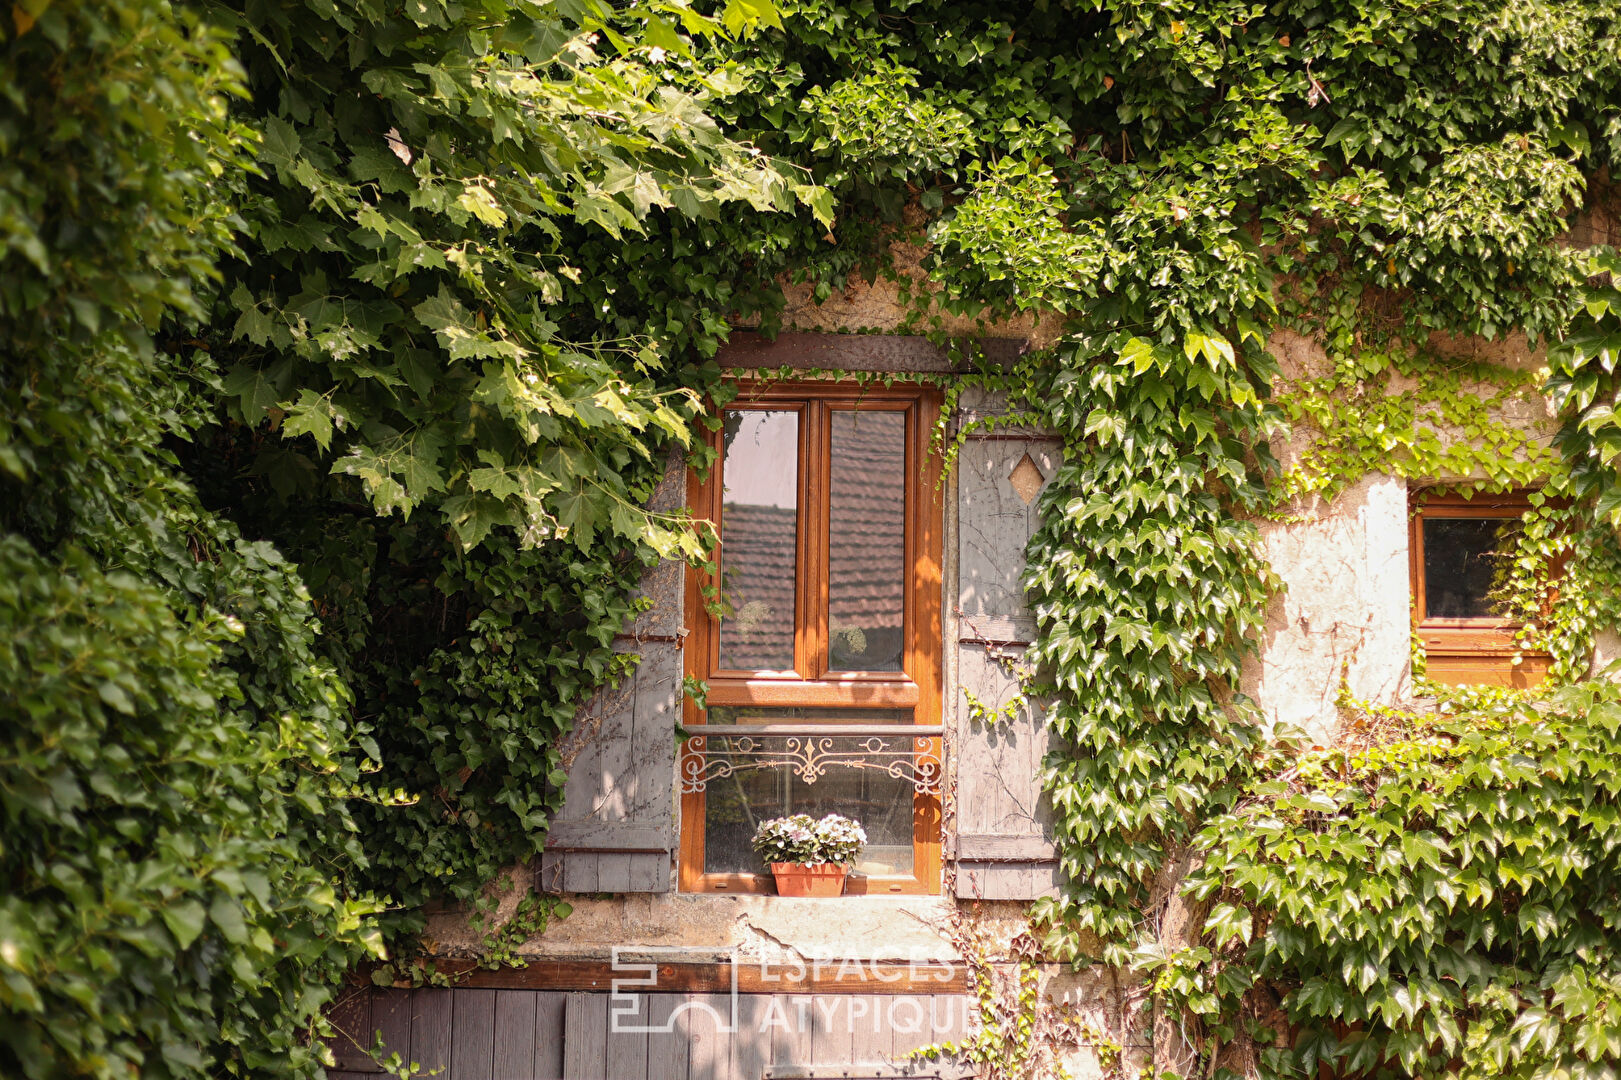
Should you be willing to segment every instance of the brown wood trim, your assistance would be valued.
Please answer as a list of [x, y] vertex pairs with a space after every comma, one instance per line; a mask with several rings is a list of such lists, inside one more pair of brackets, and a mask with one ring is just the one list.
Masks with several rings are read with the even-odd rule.
[[1428, 677], [1437, 682], [1448, 685], [1488, 685], [1526, 689], [1534, 687], [1546, 679], [1552, 663], [1550, 656], [1526, 653], [1519, 656], [1520, 663], [1515, 664], [1511, 656], [1469, 656], [1449, 655], [1431, 656], [1428, 661]]
[[[445, 958], [434, 960], [435, 973], [451, 977], [457, 988], [610, 992], [617, 979], [626, 993], [700, 992], [721, 994], [731, 991], [734, 965], [724, 962], [657, 962], [639, 960], [627, 949], [617, 969], [607, 960], [529, 960], [524, 967], [479, 968], [475, 959]], [[739, 960], [734, 967], [740, 993], [856, 993], [885, 995], [906, 994], [959, 993], [969, 989], [968, 969], [962, 963], [889, 958], [874, 960], [840, 960], [773, 962]], [[656, 967], [657, 985], [630, 985], [648, 979], [643, 964]], [[791, 903], [828, 904], [829, 900], [796, 900]]]
[[[703, 607], [702, 592], [710, 577], [695, 569], [688, 574], [689, 642], [684, 650], [686, 674], [707, 682], [712, 705], [911, 708], [916, 724], [937, 727], [941, 721], [941, 572], [943, 533], [941, 463], [927, 445], [940, 408], [940, 392], [915, 385], [885, 387], [833, 382], [770, 382], [742, 380], [736, 406], [799, 408], [801, 417], [800, 523], [799, 532], [800, 583], [796, 600], [796, 668], [821, 678], [801, 678], [789, 673], [716, 672], [715, 621]], [[831, 409], [856, 407], [906, 413], [907, 557], [911, 582], [904, 599], [904, 673], [827, 672], [828, 537]], [[912, 877], [849, 880], [846, 893], [938, 894], [941, 876], [941, 814], [938, 796], [918, 795], [914, 800]], [[769, 893], [773, 887], [769, 875], [712, 875], [704, 873], [704, 792], [682, 793], [678, 885], [681, 891]], [[708, 481], [689, 477], [689, 501], [695, 515], [719, 521], [722, 484], [717, 467]], [[683, 724], [692, 733], [706, 725], [703, 714], [688, 697], [683, 704]], [[937, 756], [942, 753], [942, 739], [933, 735], [930, 745]], [[711, 432], [709, 444], [719, 450], [719, 434]]]
[[1522, 514], [1530, 508], [1529, 497], [1531, 490], [1527, 489], [1495, 493], [1478, 493], [1470, 497], [1456, 491], [1438, 492], [1425, 488], [1415, 489], [1409, 501], [1414, 512], [1436, 517], [1493, 517], [1504, 516], [1505, 512], [1516, 515]]
[[804, 608], [804, 627], [807, 645], [806, 666], [801, 669], [809, 679], [825, 679], [828, 671], [829, 639], [827, 628], [829, 605], [828, 587], [830, 558], [830, 463], [831, 424], [827, 400], [819, 397], [808, 402], [807, 411], [813, 417], [812, 428], [813, 437], [805, 459], [812, 466], [806, 471], [822, 483], [806, 482], [803, 487], [807, 509], [804, 532], [809, 539], [805, 549], [808, 554], [797, 587], [799, 600], [796, 606]]
[[[913, 587], [909, 594], [908, 661], [905, 666], [920, 691], [913, 718], [919, 723], [939, 724], [943, 717], [943, 668], [942, 577], [944, 521], [944, 489], [941, 458], [929, 452], [929, 440], [940, 415], [941, 397], [938, 393], [923, 394], [914, 415], [909, 472], [920, 489], [916, 500]], [[938, 891], [942, 880], [942, 843], [943, 817], [940, 795], [918, 795], [914, 805], [914, 872], [930, 893]], [[932, 748], [938, 760], [945, 763], [943, 739], [935, 737]]]
[[[710, 628], [713, 621], [706, 608], [703, 589], [715, 581], [714, 575], [701, 567], [689, 566], [686, 576], [684, 609], [688, 639], [683, 650], [683, 671], [687, 678], [703, 679], [713, 670], [715, 642]], [[689, 827], [689, 822], [703, 820], [704, 794], [682, 792], [680, 796], [680, 822], [677, 856], [677, 889], [688, 892], [701, 873], [704, 862], [704, 837], [702, 829]], [[721, 464], [718, 457], [707, 478], [693, 470], [688, 471], [688, 502], [696, 518], [718, 522], [719, 478]], [[691, 694], [682, 694], [682, 724], [688, 731], [703, 724], [705, 717]], [[718, 440], [718, 433], [710, 432], [707, 437], [712, 448]], [[678, 749], [677, 758], [678, 778], [682, 754]]]
[[910, 682], [847, 680], [833, 680], [711, 679], [708, 699], [711, 704], [722, 706], [795, 707], [827, 706], [832, 707], [908, 708], [916, 707], [922, 696], [919, 686]]
[[[911, 876], [878, 876], [852, 875], [846, 878], [842, 898], [876, 895], [934, 895], [940, 892], [939, 885], [919, 872]], [[719, 894], [770, 895], [775, 894], [775, 882], [770, 874], [730, 873], [694, 875], [692, 887], [683, 891]], [[914, 833], [914, 859], [917, 864], [917, 838]], [[914, 807], [914, 829], [916, 826], [916, 811]]]
[[812, 720], [796, 720], [777, 723], [712, 723], [701, 725], [704, 734], [719, 738], [742, 736], [803, 734], [808, 731], [820, 736], [842, 737], [855, 736], [893, 737], [898, 735], [915, 738], [942, 734], [944, 725], [916, 725], [908, 723], [843, 723], [836, 721]]
[[1543, 679], [1552, 661], [1545, 651], [1520, 649], [1514, 637], [1521, 624], [1496, 617], [1473, 618], [1431, 618], [1428, 614], [1424, 563], [1424, 520], [1497, 518], [1522, 515], [1531, 508], [1526, 491], [1465, 496], [1455, 492], [1437, 494], [1421, 489], [1411, 493], [1409, 501], [1409, 565], [1413, 628], [1425, 647], [1427, 676], [1436, 682], [1457, 685], [1531, 686]]
[[[798, 400], [760, 400], [732, 404], [727, 408], [746, 408], [752, 405], [762, 406], [760, 411], [796, 412], [798, 416], [798, 456], [796, 507], [796, 564], [800, 569], [808, 565], [807, 493], [807, 449], [810, 444], [811, 410]], [[790, 671], [746, 671], [722, 669], [719, 665], [720, 636], [712, 631], [687, 643], [687, 649], [702, 648], [706, 656], [706, 670], [712, 673], [723, 671], [734, 677], [801, 679], [809, 670], [802, 631], [805, 615], [796, 599], [795, 620], [794, 669]], [[688, 498], [696, 517], [713, 522], [718, 530], [723, 530], [724, 457], [720, 454], [721, 432], [711, 432], [707, 441], [717, 453], [707, 481], [701, 480], [689, 469]], [[713, 585], [719, 579], [707, 574], [702, 577], [701, 586]], [[700, 589], [700, 608], [686, 607], [689, 612], [702, 610]], [[724, 551], [719, 551], [717, 559], [724, 560]]]

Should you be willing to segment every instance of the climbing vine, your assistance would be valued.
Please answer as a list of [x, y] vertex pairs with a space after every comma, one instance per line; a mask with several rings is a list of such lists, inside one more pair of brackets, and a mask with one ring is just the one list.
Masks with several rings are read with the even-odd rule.
[[[21, 163], [0, 175], [4, 551], [21, 585], [5, 607], [20, 628], [65, 611], [70, 628], [117, 616], [97, 677], [41, 678], [68, 639], [28, 640], [6, 656], [23, 755], [8, 803], [1, 994], [24, 1015], [0, 1062], [23, 1075], [313, 1073], [314, 983], [413, 925], [434, 896], [469, 900], [504, 867], [537, 854], [561, 797], [561, 741], [583, 699], [628, 670], [613, 646], [640, 571], [660, 558], [706, 558], [703, 529], [645, 508], [675, 448], [690, 447], [721, 374], [710, 358], [736, 322], [778, 327], [785, 279], [824, 299], [856, 281], [897, 283], [916, 330], [1042, 314], [1053, 344], [967, 381], [1062, 440], [1064, 461], [1042, 495], [1027, 575], [1055, 749], [1045, 767], [1068, 889], [1038, 910], [1047, 955], [1156, 964], [1155, 993], [1188, 1013], [1196, 1068], [1226, 1068], [1269, 982], [1293, 1025], [1257, 1067], [1582, 1072], [1612, 1056], [1609, 810], [1614, 703], [1596, 686], [1537, 700], [1468, 698], [1389, 724], [1389, 749], [1301, 774], [1235, 689], [1279, 584], [1260, 554], [1260, 525], [1373, 470], [1498, 487], [1546, 484], [1501, 586], [1567, 682], [1618, 613], [1620, 497], [1615, 252], [1566, 235], [1621, 151], [1621, 61], [1616, 10], [1604, 0], [1216, 0], [1195, 5], [1089, 0], [989, 7], [937, 0], [563, 2], [132, 5], [121, 23], [68, 0], [26, 0], [5, 29], [0, 143]], [[1549, 390], [1564, 422], [1550, 450], [1498, 422], [1535, 378], [1440, 356], [1436, 334], [1545, 343]], [[106, 773], [105, 745], [182, 770], [160, 740], [205, 731], [218, 713], [237, 800]], [[1175, 957], [1142, 952], [1178, 867], [1202, 860], [1205, 938]], [[210, 836], [239, 825], [251, 839], [239, 853], [286, 871], [263, 885], [180, 826], [189, 816]], [[1321, 344], [1327, 367], [1284, 384], [1272, 352], [1282, 330]], [[146, 837], [177, 876], [124, 881], [118, 852]], [[145, 1012], [152, 974], [190, 980], [167, 1014]], [[292, 961], [269, 956], [270, 916], [300, 928]], [[107, 922], [96, 952], [70, 938], [84, 910]], [[227, 954], [235, 990], [209, 989], [208, 949]], [[1318, 893], [1339, 886], [1355, 917], [1325, 922]], [[60, 861], [38, 844], [45, 828], [83, 841]], [[300, 907], [319, 869], [336, 879], [331, 900]], [[71, 756], [41, 731], [73, 716]], [[132, 61], [121, 27], [154, 26]], [[86, 967], [41, 997], [46, 972]], [[1307, 443], [1277, 462], [1290, 422]]]
[[1399, 345], [1392, 351], [1367, 350], [1334, 357], [1332, 373], [1279, 385], [1279, 403], [1293, 432], [1306, 443], [1272, 488], [1283, 506], [1313, 494], [1332, 499], [1346, 484], [1374, 471], [1415, 480], [1458, 479], [1471, 489], [1498, 491], [1544, 485], [1560, 463], [1544, 432], [1542, 378], [1536, 370], [1488, 362], [1442, 358], [1427, 349], [1408, 349]]
[[1042, 953], [1034, 937], [1026, 931], [1015, 935], [1004, 950], [1011, 960], [995, 961], [997, 950], [986, 929], [961, 911], [952, 912], [950, 933], [953, 944], [966, 962], [974, 1009], [972, 1031], [961, 1039], [918, 1047], [907, 1054], [908, 1061], [951, 1059], [977, 1068], [986, 1080], [1037, 1080], [1041, 1078], [1067, 1078], [1071, 1075], [1061, 1062], [1065, 1052], [1081, 1046], [1091, 1048], [1104, 1075], [1114, 1075], [1122, 1057], [1123, 1045], [1086, 1020], [1073, 1002], [1058, 1002], [1043, 988]]

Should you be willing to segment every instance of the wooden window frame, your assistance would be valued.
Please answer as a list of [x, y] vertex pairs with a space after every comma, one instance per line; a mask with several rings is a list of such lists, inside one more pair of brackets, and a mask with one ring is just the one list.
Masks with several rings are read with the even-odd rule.
[[[844, 381], [762, 381], [739, 380], [739, 397], [726, 408], [798, 409], [800, 462], [794, 672], [719, 670], [717, 620], [706, 608], [705, 591], [714, 585], [713, 575], [697, 567], [687, 571], [685, 674], [706, 683], [709, 706], [912, 708], [913, 725], [884, 725], [895, 732], [916, 730], [917, 744], [943, 763], [941, 577], [943, 509], [940, 457], [929, 449], [942, 404], [939, 390], [921, 386], [872, 387]], [[905, 566], [909, 568], [904, 610], [902, 672], [834, 672], [826, 670], [830, 500], [830, 414], [836, 407], [900, 412], [907, 416]], [[939, 894], [941, 882], [941, 807], [939, 794], [915, 793], [913, 813], [913, 873], [906, 876], [849, 876], [845, 894]], [[705, 794], [682, 792], [678, 885], [681, 892], [769, 894], [775, 889], [770, 873], [704, 873]], [[717, 455], [707, 478], [689, 471], [689, 502], [694, 514], [722, 528], [721, 432], [713, 432], [706, 439]], [[694, 735], [706, 727], [706, 716], [689, 694], [683, 703], [683, 724]]]
[[1552, 663], [1546, 651], [1522, 649], [1514, 640], [1522, 622], [1494, 617], [1454, 618], [1431, 618], [1427, 613], [1424, 562], [1424, 523], [1426, 519], [1480, 519], [1524, 515], [1530, 508], [1527, 491], [1467, 496], [1456, 493], [1434, 493], [1420, 489], [1410, 495], [1410, 579], [1413, 627], [1425, 648], [1426, 678], [1448, 685], [1488, 685], [1527, 688], [1543, 681]]

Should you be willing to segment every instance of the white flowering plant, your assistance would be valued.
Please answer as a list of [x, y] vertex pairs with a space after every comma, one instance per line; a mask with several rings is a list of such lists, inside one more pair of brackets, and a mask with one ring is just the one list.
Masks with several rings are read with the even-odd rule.
[[756, 828], [752, 843], [753, 849], [767, 864], [781, 862], [811, 865], [820, 863], [853, 864], [868, 839], [860, 822], [834, 813], [817, 820], [806, 813], [764, 821]]

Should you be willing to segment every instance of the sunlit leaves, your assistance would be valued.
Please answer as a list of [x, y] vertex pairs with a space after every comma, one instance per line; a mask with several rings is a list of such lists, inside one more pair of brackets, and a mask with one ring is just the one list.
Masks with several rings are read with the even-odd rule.
[[[583, 552], [602, 531], [667, 548], [666, 527], [640, 510], [648, 490], [625, 481], [627, 458], [649, 459], [669, 439], [686, 442], [697, 398], [672, 394], [651, 375], [667, 362], [668, 340], [599, 343], [561, 304], [581, 277], [566, 261], [580, 241], [562, 239], [577, 224], [601, 242], [643, 233], [657, 214], [712, 218], [726, 205], [777, 213], [803, 206], [827, 220], [832, 209], [827, 191], [722, 133], [700, 99], [661, 76], [663, 57], [694, 57], [687, 34], [723, 39], [777, 19], [770, 5], [732, 3], [714, 18], [680, 5], [625, 12], [611, 25], [605, 9], [491, 1], [437, 13], [423, 25], [434, 32], [396, 39], [397, 23], [420, 15], [326, 8], [269, 13], [242, 47], [249, 75], [263, 108], [262, 181], [248, 181], [249, 259], [232, 275], [230, 333], [237, 357], [227, 384], [245, 423], [278, 422], [282, 438], [310, 441], [297, 450], [265, 446], [265, 465], [314, 451], [335, 474], [356, 477], [378, 511], [408, 514], [430, 502], [462, 543], [480, 543], [496, 528], [512, 528], [526, 545], [570, 541]], [[585, 340], [570, 349], [558, 344], [559, 320], [572, 318]], [[652, 40], [626, 36], [639, 15]], [[317, 473], [276, 468], [284, 483]], [[349, 43], [335, 54], [324, 43], [338, 36]], [[331, 101], [333, 85], [359, 95]], [[598, 51], [601, 34], [619, 55]]]
[[[1046, 372], [1023, 371], [1017, 396], [1065, 439], [1065, 461], [1042, 497], [1043, 524], [1030, 542], [1027, 580], [1041, 635], [1034, 649], [1058, 694], [1047, 719], [1063, 748], [1048, 756], [1044, 783], [1055, 805], [1062, 864], [1072, 883], [1064, 899], [1044, 907], [1048, 948], [1069, 958], [1077, 955], [1076, 929], [1089, 929], [1102, 938], [1104, 959], [1127, 963], [1147, 886], [1170, 851], [1188, 842], [1190, 823], [1231, 802], [1261, 740], [1243, 700], [1226, 701], [1217, 688], [1233, 684], [1272, 583], [1252, 527], [1232, 519], [1231, 507], [1256, 504], [1264, 477], [1255, 449], [1274, 419], [1256, 387], [1271, 367], [1253, 341], [1240, 337], [1241, 349], [1217, 332], [1195, 331], [1173, 342], [1115, 333], [1082, 340]], [[1249, 935], [1235, 912], [1227, 933]], [[1221, 484], [1227, 502], [1210, 490], [1213, 479]]]
[[[1583, 824], [1588, 815], [1615, 816], [1619, 791], [1608, 779], [1617, 753], [1614, 686], [1597, 682], [1567, 689], [1549, 698], [1493, 691], [1460, 694], [1445, 714], [1405, 716], [1406, 731], [1354, 755], [1337, 749], [1309, 755], [1285, 780], [1259, 785], [1234, 813], [1212, 819], [1199, 839], [1208, 861], [1193, 877], [1196, 892], [1222, 894], [1204, 924], [1224, 962], [1291, 988], [1284, 1002], [1296, 1031], [1289, 1055], [1300, 1069], [1337, 1061], [1345, 1069], [1382, 1060], [1399, 1063], [1408, 1075], [1464, 1077], [1604, 1074], [1621, 1039], [1614, 1011], [1621, 972], [1612, 932], [1621, 863], [1608, 831]], [[1270, 924], [1247, 950], [1234, 923], [1252, 912]], [[1208, 979], [1218, 958], [1213, 954], [1187, 978]]]

